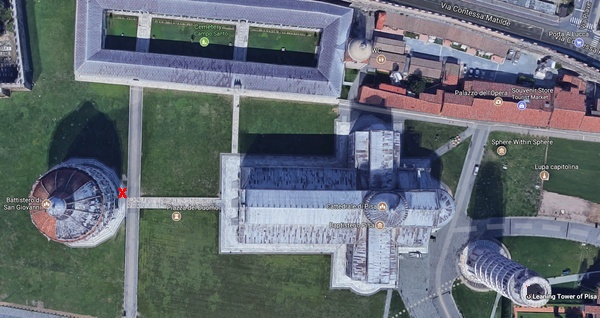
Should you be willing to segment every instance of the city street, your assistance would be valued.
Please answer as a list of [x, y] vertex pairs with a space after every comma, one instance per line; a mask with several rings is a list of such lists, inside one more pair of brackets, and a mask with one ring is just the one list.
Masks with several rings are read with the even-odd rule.
[[[586, 44], [593, 44], [597, 45], [600, 38], [588, 29], [581, 30], [574, 23], [580, 14], [577, 10], [572, 16], [561, 19], [557, 22], [552, 22], [535, 14], [530, 14], [525, 10], [521, 10], [505, 5], [501, 9], [496, 6], [492, 7], [486, 3], [480, 3], [476, 1], [444, 1], [446, 2], [464, 8], [482, 13], [485, 13], [510, 20], [510, 24], [506, 26], [443, 9], [440, 4], [442, 0], [389, 0], [389, 2], [426, 10], [438, 13], [475, 24], [480, 25], [525, 39], [535, 43], [543, 43], [552, 48], [576, 58], [583, 62], [590, 63], [597, 66], [600, 65], [600, 54], [594, 54], [582, 48], [576, 48], [574, 43], [566, 43], [558, 40], [548, 34], [548, 31], [573, 32], [587, 32], [588, 36], [583, 38]], [[598, 2], [591, 7], [590, 16], [590, 21], [596, 21]], [[574, 21], [569, 21], [573, 17], [575, 17]]]

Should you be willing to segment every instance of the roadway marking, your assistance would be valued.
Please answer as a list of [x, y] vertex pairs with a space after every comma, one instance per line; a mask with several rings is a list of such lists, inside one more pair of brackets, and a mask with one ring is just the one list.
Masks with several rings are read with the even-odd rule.
[[592, 47], [596, 47], [598, 44], [600, 40], [600, 36], [596, 35], [594, 35], [594, 37], [591, 43], [591, 44]]
[[453, 279], [453, 280], [448, 281], [440, 286], [448, 286], [438, 290], [436, 293], [432, 293], [425, 297], [417, 301], [412, 305], [407, 307], [403, 310], [390, 317], [393, 318], [397, 318], [401, 315], [408, 312], [409, 310], [418, 306], [426, 301], [439, 297], [446, 293], [451, 292], [452, 288], [456, 287], [464, 283], [460, 280]]

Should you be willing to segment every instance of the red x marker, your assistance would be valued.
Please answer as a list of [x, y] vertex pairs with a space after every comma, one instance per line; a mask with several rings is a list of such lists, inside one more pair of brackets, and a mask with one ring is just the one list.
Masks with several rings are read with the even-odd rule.
[[127, 198], [126, 192], [127, 190], [127, 188], [118, 188], [119, 191], [118, 198]]

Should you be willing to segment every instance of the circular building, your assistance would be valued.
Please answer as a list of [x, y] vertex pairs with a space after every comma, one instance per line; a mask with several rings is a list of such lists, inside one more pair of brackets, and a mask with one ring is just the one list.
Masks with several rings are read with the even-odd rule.
[[368, 60], [372, 53], [372, 46], [370, 42], [364, 39], [352, 39], [348, 45], [348, 54], [354, 61], [358, 62], [362, 62]]
[[462, 275], [467, 281], [469, 285], [474, 285], [478, 291], [484, 286], [495, 291], [508, 298], [516, 304], [520, 306], [529, 307], [540, 307], [545, 305], [551, 297], [551, 287], [548, 281], [537, 273], [509, 259], [507, 251], [498, 243], [488, 240], [480, 240], [469, 243], [462, 252], [459, 259], [459, 265]]
[[112, 237], [117, 231], [125, 215], [125, 199], [118, 199], [118, 188], [122, 185], [114, 171], [98, 161], [93, 159], [71, 159], [56, 166], [37, 180], [33, 186], [30, 195], [30, 214], [32, 222], [42, 234], [52, 241], [63, 243], [71, 247], [94, 247]]

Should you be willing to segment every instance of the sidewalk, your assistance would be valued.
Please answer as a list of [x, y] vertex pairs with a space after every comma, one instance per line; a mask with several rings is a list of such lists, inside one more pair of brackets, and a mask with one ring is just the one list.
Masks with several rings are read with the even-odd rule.
[[[434, 153], [435, 156], [439, 158], [440, 157], [446, 153], [450, 151], [460, 144], [460, 143], [455, 145], [453, 144], [452, 140], [451, 140], [446, 143], [437, 149]], [[461, 132], [458, 136], [460, 137], [461, 143], [466, 140], [468, 137], [472, 136], [474, 132], [474, 128], [470, 127], [468, 127], [465, 131]]]

